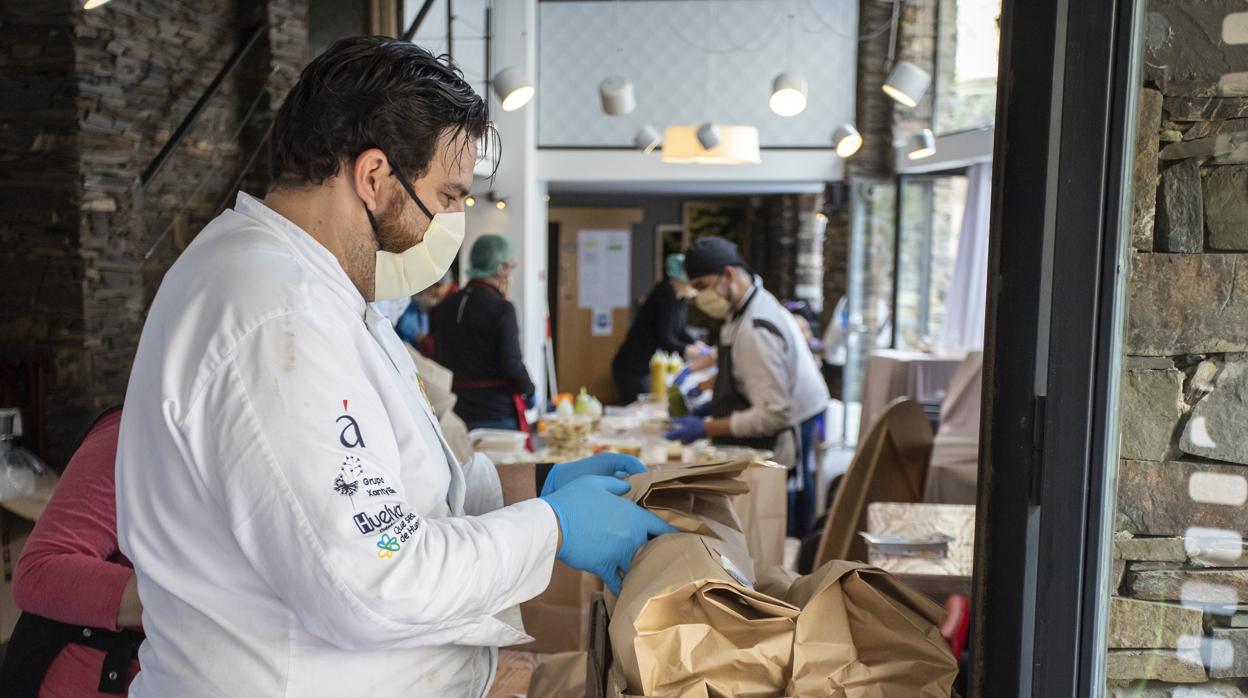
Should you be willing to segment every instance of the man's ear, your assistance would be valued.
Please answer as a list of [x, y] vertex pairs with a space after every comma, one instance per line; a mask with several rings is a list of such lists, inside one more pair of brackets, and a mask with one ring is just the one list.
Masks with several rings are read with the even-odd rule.
[[350, 169], [351, 181], [356, 193], [369, 211], [376, 211], [380, 204], [381, 180], [390, 175], [390, 167], [387, 159], [383, 151], [377, 148], [371, 148], [364, 151], [355, 158], [353, 165]]

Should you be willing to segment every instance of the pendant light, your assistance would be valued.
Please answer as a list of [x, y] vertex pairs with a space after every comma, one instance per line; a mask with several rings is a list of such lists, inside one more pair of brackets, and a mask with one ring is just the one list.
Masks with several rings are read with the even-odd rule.
[[833, 135], [832, 142], [838, 156], [844, 159], [852, 156], [860, 149], [863, 143], [863, 139], [860, 133], [852, 123], [845, 123], [838, 127]]
[[778, 115], [788, 117], [795, 116], [807, 108], [808, 84], [805, 78], [795, 71], [787, 71], [778, 75], [773, 82], [773, 87], [769, 102], [770, 109]]
[[931, 75], [914, 63], [907, 61], [897, 61], [882, 87], [883, 91], [896, 101], [904, 106], [911, 108], [916, 107], [918, 102], [926, 92], [931, 83]]
[[612, 76], [603, 80], [599, 85], [599, 91], [602, 110], [605, 114], [613, 116], [630, 114], [635, 108], [636, 104], [633, 83], [625, 78], [618, 76]]
[[909, 140], [907, 156], [909, 160], [918, 160], [930, 157], [936, 153], [936, 146], [934, 134], [931, 129], [926, 128], [912, 134]]
[[639, 130], [634, 139], [634, 146], [645, 154], [649, 154], [655, 150], [662, 142], [662, 135], [651, 125], [647, 124]]
[[535, 94], [536, 89], [520, 67], [512, 66], [499, 71], [493, 78], [493, 85], [503, 110], [509, 112], [517, 110], [528, 104]]
[[[769, 101], [769, 108], [778, 115], [786, 117], [796, 116], [806, 110], [808, 99], [808, 84], [805, 78], [799, 73], [789, 68], [775, 77]], [[793, 42], [793, 27], [794, 13], [791, 7], [788, 15], [787, 64], [792, 66]]]

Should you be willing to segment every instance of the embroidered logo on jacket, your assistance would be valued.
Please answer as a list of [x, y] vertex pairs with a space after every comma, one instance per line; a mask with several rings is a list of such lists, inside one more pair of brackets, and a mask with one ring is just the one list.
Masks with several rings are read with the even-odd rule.
[[361, 533], [367, 535], [377, 531], [387, 529], [404, 517], [400, 506], [396, 504], [386, 506], [374, 514], [363, 512], [356, 514], [351, 518]]
[[386, 559], [392, 558], [394, 554], [400, 551], [400, 541], [387, 533], [383, 533], [375, 545], [378, 549], [377, 554], [379, 558]]
[[360, 484], [360, 477], [363, 472], [361, 460], [357, 457], [349, 455], [345, 458], [333, 483], [333, 488], [335, 492], [350, 499], [354, 509], [353, 496], [359, 492]]
[[[345, 423], [340, 433], [340, 443], [347, 448], [366, 448], [358, 422], [349, 414], [345, 414], [336, 419], [336, 423]], [[343, 399], [344, 412], [348, 410], [348, 400]]]

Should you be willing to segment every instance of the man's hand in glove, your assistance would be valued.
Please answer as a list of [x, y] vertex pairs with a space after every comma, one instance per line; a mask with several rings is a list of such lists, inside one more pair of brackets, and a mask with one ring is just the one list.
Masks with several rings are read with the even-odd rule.
[[698, 439], [707, 437], [703, 417], [693, 416], [682, 416], [672, 419], [673, 428], [666, 432], [666, 438], [680, 441], [687, 444]]
[[614, 477], [599, 475], [584, 475], [551, 493], [541, 496], [555, 512], [563, 536], [557, 559], [574, 568], [596, 574], [615, 595], [620, 593], [622, 574], [627, 573], [633, 555], [650, 537], [675, 532], [674, 528], [654, 514], [621, 496], [629, 491], [629, 483]]
[[595, 475], [625, 478], [630, 475], [648, 471], [646, 466], [635, 457], [613, 453], [602, 453], [584, 459], [555, 465], [548, 474], [542, 489], [541, 496], [545, 496], [560, 489], [577, 478], [586, 475]]

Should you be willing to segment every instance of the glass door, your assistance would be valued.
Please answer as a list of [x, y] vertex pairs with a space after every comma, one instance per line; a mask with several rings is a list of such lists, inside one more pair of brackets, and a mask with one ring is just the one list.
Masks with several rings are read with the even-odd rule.
[[899, 236], [897, 247], [897, 285], [894, 347], [903, 350], [928, 352], [937, 348], [945, 316], [946, 304], [951, 287], [957, 258], [960, 228], [967, 197], [967, 176], [962, 172], [939, 175], [908, 175], [900, 177], [901, 193]]
[[[1111, 625], [1111, 590], [1117, 590], [1113, 551], [1122, 522], [1114, 493], [1119, 489], [1119, 405], [1125, 349], [1135, 331], [1126, 321], [1124, 293], [1134, 259], [1127, 252], [1137, 222], [1130, 204], [1133, 171], [1149, 171], [1136, 160], [1135, 124], [1141, 103], [1144, 4], [1135, 0], [1067, 0], [1055, 4], [1007, 0], [1003, 4], [1000, 80], [994, 160], [985, 362], [984, 417], [977, 511], [971, 695], [1057, 697], [1116, 695], [1182, 695], [1172, 673], [1162, 686], [1117, 680], [1120, 661], [1149, 666], [1158, 655], [1144, 651], [1110, 661], [1105, 648], [1117, 629]], [[1162, 26], [1153, 11], [1166, 0], [1153, 0], [1149, 13], [1150, 37], [1163, 45], [1186, 20]], [[1168, 56], [1151, 62], [1161, 74], [1177, 75]], [[1152, 234], [1139, 236], [1141, 248], [1153, 250]], [[1174, 320], [1182, 315], [1159, 309], [1158, 315]], [[1167, 496], [1163, 489], [1152, 487], [1147, 497]]]

